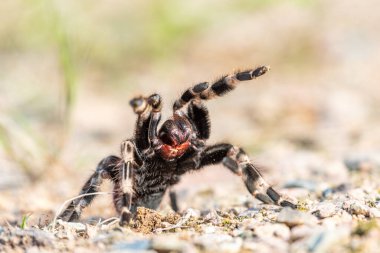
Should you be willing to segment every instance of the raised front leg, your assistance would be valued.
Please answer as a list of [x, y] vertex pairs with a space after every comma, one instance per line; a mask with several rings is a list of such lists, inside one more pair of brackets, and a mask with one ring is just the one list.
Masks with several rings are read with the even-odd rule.
[[156, 94], [152, 94], [148, 99], [148, 103], [152, 108], [151, 119], [148, 132], [148, 137], [150, 144], [150, 146], [154, 149], [155, 149], [161, 145], [162, 145], [162, 143], [157, 134], [157, 129], [161, 116], [162, 103], [160, 95]]
[[252, 164], [247, 155], [242, 149], [229, 144], [218, 144], [216, 145], [207, 147], [203, 153], [202, 152], [200, 163], [198, 168], [212, 164], [216, 164], [221, 163], [229, 169], [235, 174], [241, 176], [248, 190], [254, 197], [263, 202], [269, 204], [274, 203], [281, 206], [295, 208], [297, 206], [286, 199], [269, 185], [264, 179], [256, 166]]
[[[92, 193], [97, 193], [104, 178], [105, 179], [109, 179], [115, 177], [117, 173], [117, 167], [121, 160], [119, 157], [113, 156], [109, 156], [101, 161], [98, 165], [95, 172], [91, 176], [86, 182], [82, 188], [79, 194], [85, 196], [73, 200], [59, 216], [59, 218], [65, 221], [76, 221], [79, 219], [83, 209], [88, 206], [92, 202], [96, 195]], [[93, 195], [85, 195], [87, 194], [91, 194]]]
[[130, 102], [130, 104], [135, 113], [139, 116], [138, 117], [135, 128], [135, 143], [138, 150], [142, 150], [147, 149], [151, 146], [150, 145], [148, 137], [148, 131], [150, 123], [151, 117], [151, 113], [152, 109], [150, 105], [148, 103], [147, 98], [145, 98], [141, 96], [133, 98]]
[[180, 99], [174, 102], [173, 109], [175, 111], [181, 109], [185, 105], [192, 100], [197, 99], [208, 100], [218, 96], [222, 96], [235, 88], [240, 81], [245, 81], [254, 79], [266, 73], [270, 68], [266, 66], [261, 66], [257, 68], [239, 72], [236, 72], [235, 74], [224, 76], [212, 84], [211, 86], [206, 82], [198, 84], [187, 90], [183, 94]]
[[136, 126], [135, 135], [136, 148], [143, 153], [144, 156], [149, 157], [153, 155], [155, 151], [159, 149], [162, 144], [161, 140], [157, 137], [157, 127], [161, 118], [161, 98], [158, 94], [154, 94], [148, 97], [137, 97], [131, 100], [130, 103], [135, 113], [138, 114], [138, 118]]

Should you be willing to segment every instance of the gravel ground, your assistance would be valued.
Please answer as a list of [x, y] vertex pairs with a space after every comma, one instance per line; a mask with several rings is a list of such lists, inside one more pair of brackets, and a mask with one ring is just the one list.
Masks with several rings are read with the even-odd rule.
[[[44, 156], [57, 147], [55, 135], [60, 136], [60, 122], [55, 117], [58, 97], [63, 97], [55, 84], [63, 81], [56, 61], [56, 52], [42, 51], [44, 45], [32, 52], [27, 51], [34, 43], [27, 44], [26, 49], [10, 52], [3, 50], [0, 58], [1, 76], [0, 94], [10, 94], [0, 98], [0, 139], [3, 128], [8, 129], [11, 146], [0, 150], [0, 252], [378, 252], [380, 247], [380, 110], [380, 74], [379, 1], [372, 0], [357, 2], [325, 0], [309, 4], [291, 1], [265, 6], [253, 14], [245, 10], [231, 10], [221, 3], [223, 12], [209, 15], [215, 22], [206, 26], [198, 33], [186, 38], [171, 57], [156, 61], [141, 56], [121, 61], [116, 55], [123, 55], [115, 45], [124, 45], [123, 36], [99, 36], [105, 31], [111, 31], [124, 15], [102, 5], [94, 5], [86, 17], [80, 15], [76, 37], [86, 42], [84, 56], [95, 47], [99, 55], [112, 55], [95, 67], [89, 63], [79, 69], [77, 99], [72, 117], [71, 128], [61, 155], [52, 159]], [[257, 81], [246, 83], [224, 98], [208, 102], [212, 125], [211, 143], [228, 141], [244, 148], [255, 163], [262, 167], [262, 174], [275, 189], [299, 202], [296, 210], [261, 204], [249, 195], [241, 180], [219, 165], [187, 175], [178, 186], [180, 213], [172, 213], [166, 198], [157, 211], [140, 209], [131, 227], [119, 227], [110, 196], [98, 196], [92, 205], [85, 210], [80, 223], [68, 223], [53, 219], [64, 201], [74, 196], [97, 163], [105, 156], [118, 152], [119, 142], [133, 132], [134, 116], [126, 102], [134, 95], [158, 92], [164, 97], [164, 111], [167, 115], [174, 99], [191, 84], [209, 79], [237, 68], [270, 63], [272, 70]], [[0, 30], [1, 39], [13, 33], [14, 24], [9, 21]], [[191, 3], [188, 8], [194, 12], [207, 9], [212, 1], [204, 6]], [[18, 21], [19, 11], [10, 11], [1, 19], [13, 18]], [[75, 8], [76, 0], [64, 9], [76, 20], [69, 8]], [[111, 192], [111, 184], [106, 184], [101, 191]], [[10, 41], [4, 39], [5, 47], [18, 37], [14, 34]], [[123, 64], [129, 64], [129, 74], [124, 74]], [[21, 27], [29, 22], [21, 22], [13, 22]], [[8, 1], [7, 8], [12, 8], [14, 1]], [[23, 15], [29, 15], [29, 9], [25, 8]], [[115, 81], [119, 86], [107, 86]], [[145, 5], [137, 5], [142, 11]], [[34, 168], [28, 172], [24, 167]]]
[[[45, 217], [34, 214], [34, 219], [30, 218], [23, 229], [12, 224], [5, 224], [0, 227], [0, 249], [6, 252], [42, 252], [47, 251], [106, 252], [376, 252], [380, 244], [378, 239], [380, 235], [380, 188], [371, 182], [371, 178], [378, 176], [378, 165], [367, 160], [364, 164], [358, 161], [347, 163], [347, 182], [334, 185], [328, 181], [315, 181], [311, 174], [309, 179], [291, 180], [277, 188], [283, 193], [298, 199], [298, 210], [270, 205], [264, 205], [251, 198], [239, 182], [225, 187], [211, 186], [201, 186], [188, 192], [185, 187], [179, 191], [182, 195], [181, 200], [183, 206], [192, 205], [179, 213], [173, 213], [165, 201], [158, 211], [143, 208], [139, 208], [136, 217], [129, 227], [119, 227], [117, 216], [105, 220], [91, 215], [79, 223], [68, 223], [60, 220], [52, 221], [53, 213]], [[105, 202], [103, 208], [111, 209]], [[102, 209], [94, 209], [94, 214]], [[220, 169], [216, 167], [210, 170]]]

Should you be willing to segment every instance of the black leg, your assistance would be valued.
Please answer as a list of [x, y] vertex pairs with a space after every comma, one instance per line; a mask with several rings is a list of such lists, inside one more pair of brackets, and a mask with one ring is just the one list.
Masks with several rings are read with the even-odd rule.
[[[113, 178], [117, 173], [116, 168], [119, 163], [121, 159], [115, 156], [109, 156], [101, 161], [98, 165], [96, 170], [93, 174], [87, 181], [83, 187], [79, 195], [85, 194], [94, 193], [98, 192], [100, 186], [104, 178]], [[65, 221], [75, 221], [79, 219], [81, 214], [82, 210], [86, 207], [92, 202], [96, 195], [88, 195], [77, 199], [73, 200], [63, 212], [59, 216], [59, 218]]]
[[172, 189], [170, 189], [169, 192], [170, 204], [173, 211], [177, 212], [179, 211], [178, 200], [176, 192]]
[[148, 132], [148, 138], [150, 143], [150, 147], [155, 151], [161, 148], [162, 142], [158, 136], [157, 133], [157, 128], [161, 118], [161, 107], [162, 109], [161, 97], [157, 94], [153, 94], [148, 98], [148, 102], [152, 109], [151, 117]]
[[175, 111], [181, 109], [185, 105], [192, 100], [197, 99], [208, 100], [218, 96], [222, 96], [235, 88], [237, 84], [241, 81], [245, 81], [254, 79], [266, 73], [270, 68], [266, 66], [261, 66], [257, 68], [239, 72], [231, 75], [224, 76], [218, 80], [210, 86], [207, 82], [198, 84], [187, 90], [183, 94], [180, 99], [179, 99], [174, 103], [173, 108]]
[[189, 104], [188, 109], [188, 115], [192, 122], [195, 126], [197, 130], [197, 136], [199, 139], [206, 140], [210, 137], [210, 124], [209, 113], [206, 107], [201, 101], [197, 100], [194, 100]]
[[151, 112], [152, 108], [151, 107], [148, 103], [146, 98], [140, 96], [135, 98], [130, 101], [130, 105], [131, 105], [134, 111], [138, 116], [135, 129], [135, 141], [137, 149], [140, 150], [149, 149], [150, 145], [148, 137], [148, 130], [150, 123], [151, 116]]
[[287, 206], [292, 208], [296, 208], [296, 205], [285, 199], [266, 182], [260, 173], [258, 168], [252, 164], [244, 151], [229, 144], [218, 144], [216, 145], [207, 147], [201, 156], [199, 168], [212, 164], [216, 164], [221, 163], [234, 173], [241, 176], [248, 190], [254, 197], [267, 204], [274, 203], [281, 206]]
[[157, 135], [157, 127], [161, 118], [161, 109], [162, 105], [161, 98], [158, 94], [154, 94], [148, 97], [137, 97], [131, 100], [130, 103], [135, 113], [138, 114], [138, 118], [135, 131], [135, 141], [137, 150], [141, 150], [144, 154], [148, 156], [153, 154], [154, 149], [158, 149], [162, 143], [161, 142]]

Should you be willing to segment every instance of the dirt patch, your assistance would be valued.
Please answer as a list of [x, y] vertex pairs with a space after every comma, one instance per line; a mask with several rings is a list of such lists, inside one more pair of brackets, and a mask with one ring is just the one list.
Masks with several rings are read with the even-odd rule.
[[173, 212], [174, 213], [170, 213], [166, 215], [163, 219], [163, 221], [167, 222], [171, 224], [177, 224], [179, 221], [181, 217], [182, 216], [178, 214]]
[[135, 219], [134, 226], [133, 226], [136, 230], [136, 232], [141, 232], [145, 234], [154, 232], [155, 230], [156, 229], [165, 227], [169, 224], [175, 225], [176, 224], [180, 221], [181, 217], [182, 216], [174, 212], [163, 215], [154, 210], [142, 207], [138, 207]]
[[135, 228], [137, 232], [141, 232], [145, 234], [153, 232], [155, 228], [160, 228], [163, 220], [163, 216], [157, 212], [153, 210], [142, 207], [138, 207], [137, 210], [134, 227]]

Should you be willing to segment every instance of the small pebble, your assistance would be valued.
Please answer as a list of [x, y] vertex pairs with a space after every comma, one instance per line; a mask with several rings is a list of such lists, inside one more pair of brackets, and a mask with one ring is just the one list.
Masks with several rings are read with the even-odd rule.
[[163, 236], [155, 237], [152, 241], [151, 245], [151, 249], [152, 249], [158, 252], [193, 252], [189, 249], [193, 247], [187, 242], [178, 238], [178, 236], [172, 235], [168, 236]]
[[374, 166], [375, 167], [374, 163], [370, 158], [363, 156], [357, 156], [355, 157], [351, 157], [344, 159], [344, 163], [347, 169], [352, 172], [367, 172], [373, 170]]
[[351, 214], [358, 215], [362, 215], [368, 217], [369, 215], [369, 207], [368, 207], [365, 205], [356, 200], [348, 200], [343, 203], [342, 208]]
[[296, 210], [289, 208], [284, 208], [279, 214], [277, 218], [277, 222], [284, 223], [289, 227], [293, 227], [298, 225], [309, 224], [314, 224], [316, 223], [316, 219], [313, 215]]
[[336, 212], [336, 206], [332, 203], [323, 203], [323, 202], [318, 205], [316, 210], [311, 214], [313, 214], [319, 218], [321, 218], [321, 219], [333, 216]]
[[252, 218], [259, 213], [259, 209], [248, 209], [240, 213], [239, 214], [238, 216], [241, 217], [248, 217]]
[[183, 216], [187, 216], [191, 217], [198, 218], [201, 216], [200, 211], [195, 209], [190, 208], [186, 210]]
[[380, 218], [380, 210], [377, 208], [370, 208], [369, 211], [369, 217], [374, 218]]
[[143, 240], [124, 241], [116, 243], [112, 246], [112, 251], [137, 251], [148, 250], [151, 246], [151, 242], [150, 240], [142, 239]]
[[309, 252], [321, 253], [326, 252], [330, 252], [334, 251], [333, 248], [340, 245], [345, 241], [349, 239], [350, 231], [349, 233], [349, 228], [340, 228], [336, 229], [330, 229], [318, 232], [311, 238], [308, 241], [307, 247]]
[[242, 236], [244, 232], [244, 230], [240, 229], [234, 229], [231, 233], [232, 236], [235, 237]]
[[261, 226], [257, 226], [255, 229], [255, 233], [258, 237], [263, 238], [271, 238], [276, 237], [286, 241], [287, 240], [290, 238], [290, 228], [283, 224], [265, 224]]
[[307, 237], [308, 237], [314, 233], [316, 231], [314, 230], [320, 229], [320, 227], [316, 228], [317, 227], [313, 227], [306, 225], [299, 225], [301, 226], [297, 226], [291, 229], [291, 240], [294, 241]]
[[76, 222], [67, 222], [60, 220], [59, 220], [56, 222], [66, 228], [69, 228], [77, 232], [82, 232], [86, 231], [86, 225], [82, 223]]
[[217, 214], [216, 210], [212, 210], [204, 217], [204, 221], [209, 222], [213, 223], [211, 224], [217, 225], [221, 222], [222, 218]]
[[234, 238], [229, 235], [223, 234], [205, 234], [195, 238], [194, 241], [195, 244], [202, 248], [202, 252], [230, 252], [228, 253], [240, 252], [241, 246], [242, 248], [243, 239], [238, 237]]
[[210, 234], [215, 233], [216, 229], [216, 227], [214, 226], [209, 226], [205, 225], [207, 226], [202, 226], [202, 231], [206, 234]]
[[322, 196], [324, 198], [328, 198], [332, 196], [334, 194], [341, 192], [345, 192], [351, 187], [347, 184], [339, 184], [339, 185], [325, 189], [324, 191], [323, 189]]
[[240, 248], [241, 250], [243, 240], [240, 238], [234, 238], [233, 240], [225, 242], [222, 242], [219, 249], [221, 253], [222, 252], [230, 252], [228, 253], [240, 252]]

